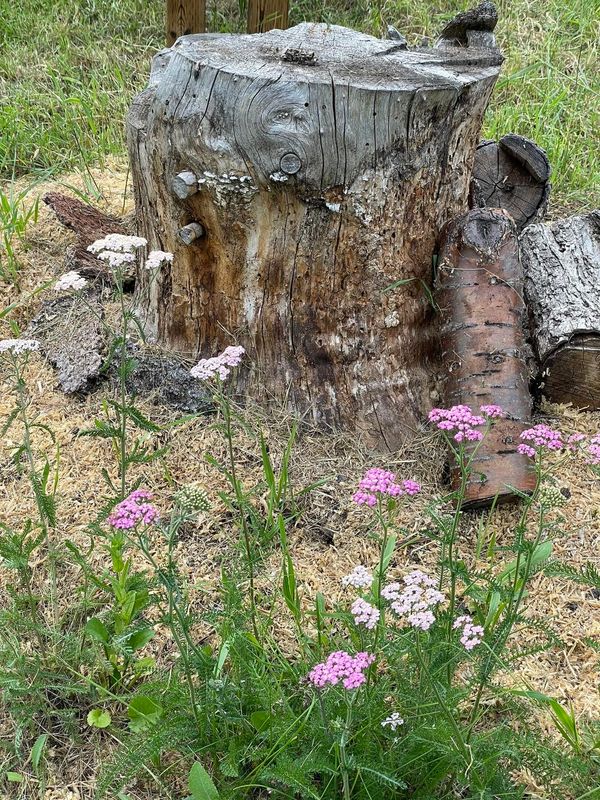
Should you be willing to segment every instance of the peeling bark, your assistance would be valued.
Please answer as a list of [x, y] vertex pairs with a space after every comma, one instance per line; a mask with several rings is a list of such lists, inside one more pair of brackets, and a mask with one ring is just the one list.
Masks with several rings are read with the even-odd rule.
[[540, 367], [538, 385], [545, 396], [552, 402], [571, 403], [577, 408], [600, 409], [600, 210], [584, 216], [576, 216], [557, 221], [549, 225], [541, 224], [528, 227], [521, 236], [521, 254], [525, 275], [525, 292], [529, 309], [533, 345]]
[[[482, 118], [502, 61], [496, 50], [451, 48], [410, 51], [403, 46], [335, 26], [305, 24], [256, 36], [211, 35], [182, 37], [172, 49], [156, 55], [148, 88], [135, 99], [128, 118], [128, 138], [139, 233], [148, 239], [150, 248], [174, 251], [174, 261], [150, 284], [147, 272], [138, 270], [138, 310], [148, 333], [162, 345], [191, 357], [212, 355], [234, 341], [245, 347], [257, 369], [236, 371], [237, 390], [280, 402], [320, 424], [362, 431], [374, 443], [394, 449], [413, 433], [428, 408], [432, 376], [430, 309], [420, 281], [430, 282], [431, 258], [441, 225], [465, 208], [472, 162]], [[391, 283], [412, 278], [400, 291], [383, 292]], [[190, 225], [200, 225], [201, 234], [189, 238]]]
[[[440, 311], [443, 362], [447, 371], [446, 400], [448, 405], [463, 404], [470, 406], [477, 413], [481, 404], [498, 404], [505, 410], [508, 418], [498, 420], [479, 448], [472, 464], [473, 471], [464, 503], [464, 507], [478, 507], [491, 504], [497, 495], [499, 502], [514, 499], [513, 487], [523, 492], [533, 490], [535, 477], [526, 458], [516, 452], [520, 432], [529, 424], [531, 406], [525, 357], [523, 283], [515, 226], [509, 215], [499, 210], [477, 209], [459, 217], [448, 225], [443, 234], [439, 257], [436, 298]], [[452, 475], [453, 489], [458, 487], [459, 476], [455, 471]]]

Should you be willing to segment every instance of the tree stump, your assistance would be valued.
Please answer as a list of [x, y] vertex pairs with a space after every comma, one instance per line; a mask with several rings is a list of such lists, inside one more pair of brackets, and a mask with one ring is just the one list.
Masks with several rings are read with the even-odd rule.
[[[515, 224], [507, 213], [498, 209], [476, 209], [453, 220], [444, 230], [439, 255], [436, 298], [440, 315], [443, 363], [447, 370], [446, 401], [448, 405], [468, 404], [477, 414], [481, 405], [500, 405], [507, 416], [498, 420], [479, 446], [472, 460], [472, 472], [465, 496], [463, 507], [479, 507], [515, 499], [513, 487], [522, 492], [529, 492], [535, 487], [535, 475], [527, 458], [518, 453], [519, 435], [530, 423], [532, 400], [529, 392], [524, 327], [523, 275], [519, 259], [519, 248]], [[456, 470], [451, 476], [453, 487], [457, 489], [461, 478]]]
[[[128, 138], [139, 230], [153, 248], [175, 252], [174, 263], [154, 278], [139, 269], [138, 313], [149, 334], [164, 346], [193, 357], [213, 355], [232, 342], [245, 346], [256, 369], [236, 372], [237, 390], [276, 400], [319, 423], [364, 431], [373, 441], [395, 449], [416, 426], [430, 406], [430, 308], [421, 281], [431, 283], [431, 258], [441, 225], [466, 208], [471, 168], [483, 114], [503, 60], [496, 50], [462, 48], [406, 50], [405, 46], [335, 26], [304, 24], [255, 36], [189, 35], [155, 57], [148, 89], [135, 99], [128, 118]], [[383, 293], [394, 281], [407, 281], [399, 291]]]
[[533, 344], [540, 368], [538, 384], [543, 394], [552, 402], [571, 403], [577, 408], [600, 409], [600, 238], [600, 210], [584, 216], [576, 216], [554, 222], [550, 225], [540, 224], [529, 226], [521, 236], [521, 254], [525, 275], [525, 292], [529, 309]]

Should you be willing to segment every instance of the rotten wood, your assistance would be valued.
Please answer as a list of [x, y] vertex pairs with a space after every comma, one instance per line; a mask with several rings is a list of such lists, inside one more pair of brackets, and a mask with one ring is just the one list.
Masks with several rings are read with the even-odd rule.
[[27, 333], [41, 342], [42, 351], [57, 371], [58, 382], [62, 390], [68, 394], [88, 392], [96, 383], [99, 377], [107, 344], [103, 332], [101, 321], [104, 315], [97, 291], [87, 289], [85, 299], [78, 294], [68, 294], [43, 304], [40, 310], [28, 326]]
[[[520, 432], [529, 424], [532, 403], [528, 388], [528, 375], [523, 324], [525, 309], [523, 298], [523, 278], [519, 260], [518, 240], [514, 223], [509, 215], [502, 210], [476, 209], [458, 217], [446, 227], [441, 240], [438, 265], [436, 300], [440, 310], [442, 357], [447, 373], [445, 395], [446, 405], [466, 404], [477, 413], [481, 404], [501, 405], [508, 417], [498, 420], [484, 440], [473, 460], [473, 470], [467, 490], [464, 507], [479, 507], [514, 499], [513, 487], [522, 492], [532, 491], [535, 484], [535, 476], [526, 458], [517, 453]], [[459, 487], [459, 475], [455, 470], [452, 474], [453, 489]]]
[[550, 180], [551, 168], [545, 152], [532, 141], [516, 134], [508, 134], [497, 141], [483, 141], [476, 150], [471, 183], [470, 207], [502, 208], [511, 215], [520, 231], [528, 225], [541, 221], [546, 214], [551, 187]]
[[[235, 371], [237, 391], [281, 403], [317, 424], [359, 430], [374, 443], [394, 450], [417, 430], [429, 406], [432, 380], [431, 310], [420, 280], [431, 282], [431, 256], [442, 224], [466, 208], [469, 178], [482, 118], [502, 61], [497, 51], [451, 49], [406, 50], [404, 45], [335, 26], [306, 24], [253, 36], [187, 36], [155, 58], [148, 88], [135, 100], [128, 117], [128, 141], [139, 234], [148, 239], [150, 248], [174, 252], [174, 262], [152, 278], [141, 268], [136, 283], [137, 311], [148, 332], [160, 345], [190, 357], [213, 355], [234, 341], [245, 347], [255, 368]], [[190, 193], [174, 178], [192, 172]], [[394, 281], [405, 281], [401, 290], [385, 292]]]
[[43, 202], [53, 210], [61, 224], [76, 234], [77, 239], [75, 245], [68, 248], [65, 266], [67, 270], [75, 270], [85, 277], [90, 278], [101, 278], [108, 281], [112, 281], [112, 274], [107, 265], [87, 250], [88, 245], [110, 233], [117, 233], [124, 234], [128, 233], [121, 219], [106, 214], [93, 207], [74, 198], [60, 193], [50, 192], [43, 196]]
[[525, 294], [528, 305], [533, 346], [540, 368], [537, 383], [542, 393], [552, 402], [571, 403], [578, 408], [600, 410], [600, 211], [594, 211], [587, 215], [575, 216], [548, 224], [530, 225], [521, 235], [521, 255], [525, 276]]
[[166, 9], [166, 43], [168, 47], [172, 46], [177, 39], [181, 36], [199, 33], [203, 33], [206, 28], [206, 4], [205, 0], [167, 0]]
[[247, 29], [248, 33], [262, 33], [275, 28], [282, 29], [286, 29], [288, 24], [289, 4], [289, 0], [248, 0]]

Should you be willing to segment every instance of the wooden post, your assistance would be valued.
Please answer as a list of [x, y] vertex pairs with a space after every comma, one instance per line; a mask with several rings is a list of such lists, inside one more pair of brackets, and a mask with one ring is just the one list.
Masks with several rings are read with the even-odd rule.
[[[363, 431], [370, 441], [393, 450], [414, 434], [431, 404], [432, 364], [431, 309], [422, 282], [429, 282], [436, 238], [444, 222], [466, 208], [470, 174], [482, 118], [502, 61], [497, 51], [458, 48], [406, 51], [405, 45], [325, 24], [304, 24], [259, 35], [182, 37], [177, 45], [155, 57], [149, 88], [135, 100], [128, 119], [128, 137], [139, 229], [152, 248], [174, 252], [174, 262], [150, 280], [149, 271], [140, 268], [136, 304], [143, 324], [162, 346], [193, 357], [213, 355], [232, 342], [244, 346], [254, 370], [240, 368], [234, 378], [238, 392], [279, 401], [320, 424]], [[403, 288], [386, 291], [397, 280]]]
[[283, 29], [287, 28], [288, 22], [288, 16], [289, 0], [248, 0], [248, 8], [247, 29], [248, 33], [261, 33], [276, 28]]
[[185, 35], [197, 33], [204, 33], [206, 25], [206, 5], [205, 0], [167, 0], [166, 9], [166, 43], [168, 47], [172, 46], [178, 37]]

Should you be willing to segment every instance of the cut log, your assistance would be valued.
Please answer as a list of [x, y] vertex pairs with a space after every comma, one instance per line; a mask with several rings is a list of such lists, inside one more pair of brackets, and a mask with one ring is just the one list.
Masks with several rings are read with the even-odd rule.
[[[497, 421], [478, 449], [472, 464], [472, 472], [463, 507], [478, 507], [515, 499], [511, 486], [522, 492], [531, 491], [535, 485], [535, 476], [526, 458], [516, 452], [520, 433], [529, 422], [532, 402], [528, 388], [528, 373], [525, 358], [523, 283], [515, 225], [508, 214], [500, 210], [476, 209], [452, 221], [443, 232], [439, 256], [436, 299], [440, 314], [443, 362], [447, 372], [446, 405], [467, 404], [477, 413], [482, 404], [501, 405], [508, 417]], [[456, 471], [451, 474], [454, 489], [458, 488], [460, 475]]]
[[[421, 281], [431, 281], [431, 261], [438, 232], [447, 220], [466, 207], [472, 161], [482, 118], [502, 61], [497, 51], [452, 48], [411, 51], [400, 45], [335, 26], [303, 24], [291, 29], [252, 36], [190, 36], [155, 57], [149, 88], [135, 100], [128, 119], [128, 138], [139, 233], [155, 248], [174, 252], [174, 263], [151, 280], [146, 270], [139, 269], [138, 312], [149, 334], [165, 347], [192, 357], [212, 355], [234, 341], [246, 348], [257, 370], [237, 370], [237, 390], [281, 402], [318, 423], [362, 430], [373, 441], [393, 449], [417, 428], [429, 406], [431, 338], [427, 325], [431, 312]], [[392, 282], [409, 279], [401, 291], [383, 293]], [[188, 236], [190, 224], [201, 226], [197, 236]]]
[[74, 270], [88, 278], [101, 278], [109, 282], [113, 280], [110, 268], [93, 254], [87, 251], [87, 246], [93, 242], [111, 233], [127, 234], [127, 231], [121, 219], [107, 215], [93, 207], [69, 196], [54, 192], [50, 192], [43, 196], [43, 202], [53, 210], [61, 224], [76, 234], [77, 238], [76, 244], [67, 250], [65, 267], [69, 270]]
[[521, 254], [525, 275], [525, 293], [529, 309], [533, 346], [540, 365], [538, 384], [543, 394], [552, 402], [571, 403], [577, 408], [600, 409], [600, 210], [587, 215], [570, 217], [550, 224], [531, 225], [521, 234]]
[[471, 184], [470, 205], [474, 208], [478, 207], [501, 208], [507, 211], [513, 218], [519, 231], [530, 224], [542, 221], [546, 213], [551, 186], [549, 180], [551, 172], [549, 161], [544, 151], [529, 139], [515, 134], [508, 134], [497, 142], [485, 141], [480, 144], [476, 151]]

